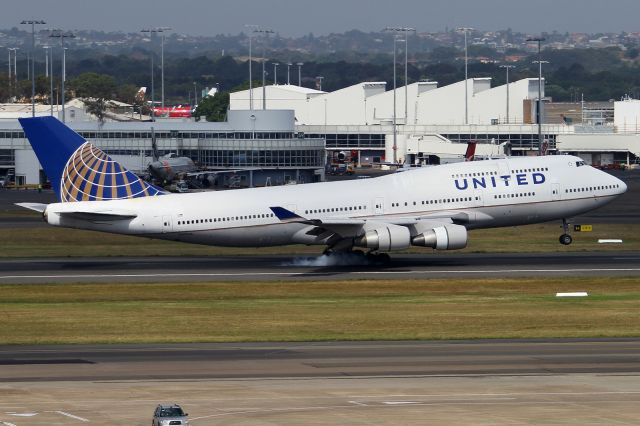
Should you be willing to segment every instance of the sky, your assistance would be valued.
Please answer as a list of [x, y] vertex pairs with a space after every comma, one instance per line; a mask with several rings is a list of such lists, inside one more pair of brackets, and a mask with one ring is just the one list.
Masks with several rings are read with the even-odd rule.
[[387, 26], [408, 26], [420, 31], [436, 31], [463, 26], [486, 30], [508, 29], [534, 34], [546, 31], [597, 33], [601, 32], [640, 31], [640, 0], [386, 0], [134, 0], [1, 0], [0, 27], [4, 29], [19, 26], [19, 22], [26, 19], [42, 19], [48, 23], [44, 27], [78, 30], [92, 29], [106, 31], [137, 32], [143, 27], [167, 26], [180, 33], [195, 35], [237, 34], [243, 30], [245, 24], [255, 24], [271, 29], [287, 37], [296, 37], [310, 33], [321, 35], [357, 29], [367, 32], [378, 31]]

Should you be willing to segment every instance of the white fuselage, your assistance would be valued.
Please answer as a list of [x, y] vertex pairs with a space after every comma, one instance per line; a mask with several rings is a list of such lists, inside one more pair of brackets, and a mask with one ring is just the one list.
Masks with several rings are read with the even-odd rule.
[[[626, 185], [621, 180], [584, 164], [579, 158], [571, 156], [548, 156], [544, 157], [523, 157], [451, 164], [421, 168], [370, 179], [225, 191], [167, 195], [123, 200], [62, 203], [50, 204], [46, 211], [47, 221], [53, 225], [221, 246], [267, 246], [297, 243], [308, 244], [326, 244], [325, 240], [309, 232], [313, 225], [281, 222], [269, 207], [282, 207], [304, 218], [321, 220], [362, 219], [373, 222], [395, 223], [404, 218], [418, 218], [422, 220], [442, 220], [448, 218], [465, 217], [460, 223], [468, 229], [521, 225], [571, 217], [602, 206], [626, 191]], [[59, 212], [79, 211], [129, 213], [137, 217], [128, 220], [102, 221], [62, 217]]]

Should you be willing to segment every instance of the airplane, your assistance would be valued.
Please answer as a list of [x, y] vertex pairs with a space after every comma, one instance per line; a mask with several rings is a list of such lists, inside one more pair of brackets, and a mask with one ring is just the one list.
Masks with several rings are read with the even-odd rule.
[[179, 106], [167, 107], [154, 106], [153, 109], [154, 116], [158, 117], [175, 118], [187, 118], [192, 117], [192, 113], [194, 108], [187, 106], [177, 105]]
[[55, 118], [46, 116], [19, 120], [60, 201], [52, 204], [18, 203], [23, 207], [39, 211], [50, 225], [218, 246], [255, 247], [293, 244], [324, 245], [326, 255], [352, 251], [382, 264], [389, 260], [388, 252], [416, 246], [444, 250], [462, 249], [468, 244], [468, 230], [522, 225], [557, 220], [562, 220], [564, 232], [559, 239], [562, 244], [571, 244], [567, 219], [607, 204], [626, 191], [626, 183], [586, 164], [576, 156], [515, 157], [475, 162], [461, 162], [412, 170], [369, 179], [274, 187], [252, 188], [229, 191], [170, 194], [143, 181]]
[[159, 156], [154, 128], [151, 128], [152, 142], [152, 150], [153, 160], [148, 167], [149, 174], [162, 182], [172, 182], [176, 177], [183, 176], [196, 171], [197, 167], [191, 158], [178, 156], [176, 153], [170, 153], [161, 157]]

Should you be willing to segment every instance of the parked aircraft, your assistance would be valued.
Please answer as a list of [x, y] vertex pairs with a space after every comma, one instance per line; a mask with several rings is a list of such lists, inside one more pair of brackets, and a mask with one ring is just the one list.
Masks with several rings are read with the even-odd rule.
[[174, 153], [170, 153], [161, 157], [160, 157], [158, 152], [154, 129], [152, 127], [152, 149], [153, 161], [148, 165], [148, 170], [151, 175], [161, 182], [171, 182], [178, 177], [184, 177], [188, 174], [194, 172], [198, 169], [192, 159], [188, 157], [179, 156]]
[[387, 252], [405, 249], [412, 245], [443, 250], [462, 249], [468, 244], [468, 230], [529, 224], [562, 219], [565, 231], [560, 237], [561, 244], [572, 243], [566, 219], [604, 205], [626, 191], [625, 182], [585, 164], [580, 158], [571, 156], [518, 157], [472, 162], [463, 162], [417, 169], [370, 179], [186, 194], [169, 194], [143, 181], [113, 161], [110, 157], [53, 117], [37, 117], [19, 120], [47, 175], [53, 184], [61, 202], [49, 204], [20, 203], [24, 207], [42, 212], [45, 220], [51, 225], [211, 245], [251, 247], [293, 244], [325, 245], [328, 253], [365, 248], [373, 258], [388, 259]]

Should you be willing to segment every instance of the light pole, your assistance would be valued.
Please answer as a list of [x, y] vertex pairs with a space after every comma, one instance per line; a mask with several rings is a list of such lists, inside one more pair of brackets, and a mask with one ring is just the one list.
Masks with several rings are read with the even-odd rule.
[[464, 41], [465, 63], [465, 124], [468, 124], [468, 42], [467, 37], [469, 31], [473, 31], [475, 29], [468, 27], [461, 27], [456, 30], [464, 33]]
[[32, 29], [31, 64], [30, 62], [31, 71], [30, 71], [32, 83], [32, 91], [31, 95], [32, 105], [32, 117], [35, 117], [35, 79], [34, 75], [35, 45], [35, 25], [42, 25], [47, 22], [40, 20], [22, 20], [21, 24], [31, 25]]
[[510, 124], [510, 94], [509, 89], [510, 91], [509, 84], [509, 69], [515, 68], [515, 66], [513, 65], [500, 65], [500, 68], [502, 68], [506, 70], [506, 120], [507, 124]]
[[298, 84], [301, 88], [301, 69], [304, 64], [305, 63], [299, 62], [297, 63], [298, 69]]
[[63, 124], [66, 120], [65, 111], [65, 91], [66, 69], [66, 55], [65, 38], [75, 38], [74, 34], [70, 32], [66, 32], [66, 33], [61, 30], [56, 30], [49, 36], [51, 37], [60, 38], [61, 42], [62, 54], [62, 62], [61, 85], [61, 92], [62, 118]]
[[[9, 54], [9, 80], [10, 92], [13, 85], [17, 90], [17, 75], [16, 64], [17, 50], [20, 48], [8, 48]], [[14, 70], [13, 75], [12, 77], [11, 64], [11, 52], [15, 53], [14, 54]], [[14, 84], [14, 79], [15, 81], [16, 84]]]
[[292, 65], [292, 63], [288, 62], [287, 65], [287, 85], [290, 85], [290, 68]]
[[534, 64], [538, 64], [539, 66], [538, 102], [537, 109], [538, 133], [539, 156], [544, 155], [543, 148], [544, 142], [542, 134], [543, 110], [543, 100], [541, 94], [542, 67], [542, 64], [546, 64], [550, 62], [544, 61], [539, 60], [537, 61], [533, 61]]
[[253, 33], [259, 26], [252, 24], [245, 24], [245, 28], [249, 28], [249, 100], [250, 98], [249, 105], [249, 109], [253, 111], [253, 93], [252, 88], [253, 90], [252, 83], [252, 43]]
[[404, 34], [405, 50], [404, 82], [405, 88], [405, 125], [408, 120], [408, 58], [408, 33], [415, 32], [415, 29], [410, 27], [386, 27], [384, 31], [389, 32], [402, 33]]
[[43, 48], [45, 51], [45, 77], [49, 77], [49, 46], [43, 46]]
[[161, 42], [161, 103], [162, 111], [164, 114], [165, 101], [164, 78], [164, 40], [165, 36], [164, 33], [173, 29], [169, 27], [154, 27], [152, 28], [146, 28], [141, 30], [141, 32], [146, 33], [153, 33], [160, 34]]
[[277, 68], [279, 65], [279, 63], [273, 63], [274, 69], [274, 86], [277, 85]]
[[318, 87], [321, 92], [322, 90], [322, 80], [325, 78], [322, 76], [317, 76], [316, 79], [318, 82]]
[[531, 42], [537, 42], [538, 50], [538, 61], [536, 61], [539, 65], [538, 93], [537, 117], [538, 125], [538, 155], [541, 156], [542, 154], [543, 141], [542, 136], [542, 96], [541, 92], [542, 72], [541, 50], [541, 42], [546, 40], [545, 38], [539, 37], [528, 38], [526, 41]]
[[194, 87], [194, 108], [197, 107], [197, 83], [195, 82], [193, 83]]
[[397, 59], [396, 50], [398, 38], [397, 35], [394, 35], [394, 40], [393, 63], [393, 160], [394, 164], [397, 164], [397, 110], [396, 103], [397, 105], [396, 92], [397, 87], [396, 76], [396, 71]]
[[[266, 42], [264, 39], [262, 42], [263, 46], [262, 55], [262, 109], [265, 110], [266, 108], [266, 72], [265, 67], [266, 57], [265, 59], [266, 53]], [[261, 34], [265, 37], [268, 37], [269, 35], [274, 33], [274, 31], [270, 29], [266, 29], [254, 28], [253, 33]]]
[[50, 66], [48, 74], [50, 79], [50, 115], [53, 116], [53, 48], [51, 47], [47, 47], [47, 54], [50, 55], [49, 68]]

